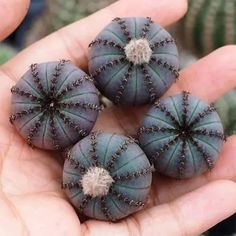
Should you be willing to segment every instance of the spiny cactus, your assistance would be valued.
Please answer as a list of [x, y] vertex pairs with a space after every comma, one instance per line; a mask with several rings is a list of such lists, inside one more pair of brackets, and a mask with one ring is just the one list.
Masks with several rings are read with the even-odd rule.
[[106, 26], [90, 45], [89, 62], [89, 71], [96, 80], [97, 86], [101, 93], [106, 96], [116, 104], [127, 105], [139, 105], [153, 102], [165, 92], [175, 80], [178, 76], [178, 68], [179, 66], [177, 49], [173, 39], [168, 32], [149, 18], [135, 17], [131, 18], [115, 18], [113, 22]]
[[105, 133], [94, 132], [76, 144], [68, 153], [67, 159], [65, 161], [63, 172], [63, 181], [62, 186], [65, 190], [69, 198], [75, 207], [89, 217], [102, 220], [115, 221], [135, 212], [144, 206], [150, 189], [152, 174], [152, 169], [146, 156], [139, 146], [136, 144], [134, 139], [122, 135]]
[[39, 64], [32, 64], [29, 69], [11, 90], [12, 94], [12, 98], [10, 122], [14, 124], [17, 130], [27, 141], [29, 145], [36, 146], [45, 149], [60, 149], [73, 144], [84, 136], [88, 135], [94, 124], [99, 110], [99, 105], [97, 93], [92, 81], [85, 73], [64, 59], [59, 62], [51, 62]]
[[213, 168], [214, 163], [218, 156], [224, 139], [223, 128], [219, 117], [214, 108], [206, 103], [184, 91], [182, 94], [166, 98], [156, 102], [146, 114], [138, 134], [141, 146], [150, 160], [154, 164], [157, 171], [165, 175], [176, 178], [189, 178], [200, 174]]
[[196, 51], [199, 55], [203, 55], [207, 54], [217, 48], [227, 44], [236, 44], [236, 0], [189, 0], [189, 7], [183, 23], [184, 31], [184, 35], [183, 39], [186, 45], [191, 49]]

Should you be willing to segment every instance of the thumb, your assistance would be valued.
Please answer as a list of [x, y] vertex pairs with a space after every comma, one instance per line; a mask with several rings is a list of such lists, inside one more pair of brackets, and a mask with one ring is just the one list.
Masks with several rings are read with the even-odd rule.
[[0, 40], [2, 40], [7, 37], [10, 33], [16, 29], [16, 28], [20, 23], [22, 21], [28, 10], [30, 0], [0, 0], [0, 15], [2, 20], [0, 22]]

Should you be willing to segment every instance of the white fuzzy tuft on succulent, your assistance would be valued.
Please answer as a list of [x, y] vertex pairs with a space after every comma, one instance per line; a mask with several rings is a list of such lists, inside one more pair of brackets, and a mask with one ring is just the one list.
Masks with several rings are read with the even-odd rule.
[[148, 63], [150, 60], [152, 53], [149, 43], [147, 40], [147, 39], [142, 38], [140, 39], [133, 39], [125, 46], [125, 50], [126, 58], [135, 65], [139, 65], [144, 63]]
[[93, 197], [95, 197], [107, 195], [108, 192], [111, 185], [114, 181], [107, 170], [103, 168], [99, 167], [92, 167], [88, 169], [88, 170], [83, 176], [81, 182], [83, 190], [83, 192], [85, 195], [89, 195]]

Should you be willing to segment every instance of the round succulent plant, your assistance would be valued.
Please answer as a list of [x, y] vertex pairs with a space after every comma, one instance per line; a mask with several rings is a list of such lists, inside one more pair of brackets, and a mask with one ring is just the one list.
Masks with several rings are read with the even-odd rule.
[[152, 176], [152, 170], [149, 162], [145, 154], [132, 138], [117, 134], [101, 133], [95, 132], [78, 142], [69, 152], [64, 164], [63, 175], [63, 181], [62, 186], [65, 190], [69, 198], [75, 207], [89, 217], [101, 220], [115, 221], [135, 212], [143, 207], [147, 198], [150, 188]]
[[224, 139], [223, 128], [219, 117], [214, 108], [203, 101], [193, 96], [186, 92], [184, 92], [175, 96], [172, 96], [156, 102], [146, 114], [138, 134], [141, 147], [147, 155], [150, 160], [154, 165], [157, 171], [165, 175], [176, 178], [188, 178], [199, 175], [207, 170], [212, 168], [218, 156]]
[[12, 94], [12, 98], [10, 122], [14, 124], [17, 130], [27, 141], [29, 145], [51, 150], [57, 150], [73, 144], [85, 136], [88, 135], [95, 123], [99, 109], [99, 103], [96, 89], [90, 78], [84, 72], [65, 60], [58, 62], [51, 62], [39, 64], [32, 64], [29, 69], [11, 90]]
[[139, 105], [153, 102], [165, 92], [175, 80], [178, 76], [179, 61], [177, 49], [173, 39], [168, 32], [159, 25], [155, 23], [149, 18], [134, 17], [132, 18], [116, 18], [109, 25], [105, 27], [90, 45], [89, 62], [89, 70], [92, 76], [95, 78], [96, 84], [101, 93], [117, 104], [126, 105]]

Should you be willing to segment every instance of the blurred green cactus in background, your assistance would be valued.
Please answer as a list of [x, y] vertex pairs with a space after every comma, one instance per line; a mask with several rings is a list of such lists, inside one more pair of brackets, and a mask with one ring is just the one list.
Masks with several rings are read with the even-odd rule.
[[12, 47], [11, 47], [5, 44], [1, 43], [0, 44], [0, 65], [4, 63], [8, 60], [17, 53], [16, 52]]
[[54, 31], [64, 26], [88, 15], [96, 11], [105, 7], [111, 3], [116, 1], [114, 0], [92, 0], [88, 1], [80, 0], [66, 0], [68, 1], [61, 0], [57, 0], [50, 3], [49, 4], [50, 12], [52, 19], [50, 22], [49, 27], [49, 31]]
[[236, 88], [234, 89], [233, 89], [227, 93], [222, 97], [215, 102], [214, 105], [222, 121], [224, 127], [225, 133], [228, 136], [236, 133]]
[[189, 7], [186, 15], [183, 21], [183, 26], [184, 40], [189, 49], [196, 53], [200, 56], [205, 55], [209, 53], [215, 49], [228, 44], [236, 44], [236, 0], [189, 0]]
[[33, 26], [31, 30], [28, 35], [26, 44], [28, 45], [39, 39], [60, 28], [91, 14], [103, 8], [116, 1], [117, 0], [65, 0], [55, 0], [53, 1], [48, 1], [47, 9], [41, 19], [36, 22]]

